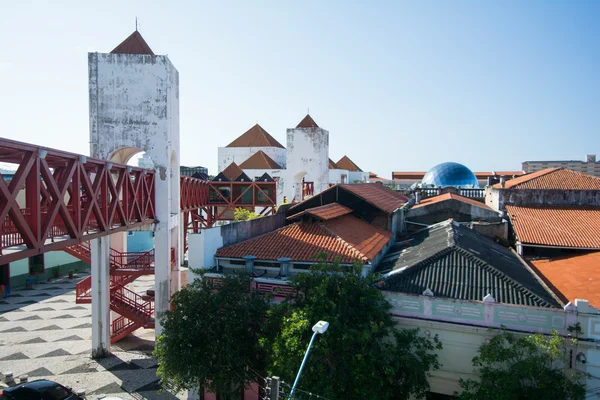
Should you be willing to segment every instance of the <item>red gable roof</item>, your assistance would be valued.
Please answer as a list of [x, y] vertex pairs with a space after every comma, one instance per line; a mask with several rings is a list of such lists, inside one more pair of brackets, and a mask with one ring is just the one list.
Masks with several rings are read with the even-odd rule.
[[329, 157], [329, 169], [339, 169], [339, 167], [335, 164], [337, 163], [333, 162]]
[[[504, 188], [523, 189], [537, 189], [560, 190], [600, 190], [600, 179], [589, 175], [563, 168], [549, 168], [512, 179], [505, 182]], [[502, 184], [494, 184], [493, 188], [502, 188]]]
[[297, 128], [317, 128], [319, 127], [309, 114], [307, 114], [304, 118], [296, 127]]
[[600, 252], [593, 252], [582, 255], [574, 255], [550, 259], [536, 260], [532, 260], [528, 262], [532, 268], [545, 282], [550, 287], [554, 290], [564, 303], [570, 302], [574, 304], [576, 299], [587, 299], [593, 307], [600, 307], [600, 267]]
[[378, 208], [387, 213], [392, 214], [397, 209], [401, 207], [408, 201], [408, 197], [393, 190], [381, 184], [375, 183], [366, 183], [362, 184], [343, 184], [339, 186], [352, 193]]
[[365, 262], [371, 259], [380, 252], [393, 236], [392, 232], [373, 226], [351, 215], [347, 215], [323, 222], [312, 222], [304, 221], [295, 223], [257, 237], [219, 249], [214, 257], [223, 258], [242, 258], [248, 255], [253, 255], [259, 260], [276, 260], [283, 257], [288, 257], [297, 262], [318, 262], [317, 254], [323, 252], [327, 254], [326, 262], [334, 262], [338, 257], [343, 264], [351, 264], [357, 259]]
[[358, 172], [362, 172], [362, 171], [349, 157], [345, 156], [343, 156], [336, 164], [338, 168], [336, 169], [349, 170], [347, 171]]
[[413, 209], [445, 201], [451, 200], [455, 200], [470, 204], [476, 206], [487, 209], [492, 210], [492, 209], [483, 203], [476, 200], [455, 194], [451, 193], [446, 193], [438, 196], [431, 197], [421, 200], [419, 204], [415, 204], [411, 207]]
[[234, 162], [233, 162], [223, 170], [222, 173], [224, 175], [231, 181], [236, 180], [242, 173], [243, 175], [243, 170]]
[[600, 249], [600, 207], [568, 206], [506, 206], [507, 211], [517, 238], [521, 243], [526, 244], [579, 248]]
[[127, 38], [111, 51], [112, 54], [138, 54], [155, 55], [151, 49], [140, 33], [136, 30]]
[[281, 169], [281, 166], [265, 153], [261, 149], [249, 158], [240, 164], [240, 168], [245, 169]]
[[274, 147], [285, 148], [265, 130], [258, 124], [256, 124], [251, 128], [225, 147]]
[[305, 215], [309, 215], [322, 220], [327, 220], [339, 217], [348, 214], [353, 213], [351, 209], [342, 205], [338, 203], [332, 203], [318, 207], [311, 208], [297, 214], [287, 217], [288, 220], [294, 220], [299, 218]]

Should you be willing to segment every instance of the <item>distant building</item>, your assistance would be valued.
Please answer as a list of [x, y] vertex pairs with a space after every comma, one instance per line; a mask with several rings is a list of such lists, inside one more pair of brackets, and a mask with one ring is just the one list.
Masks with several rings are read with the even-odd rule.
[[[518, 176], [523, 175], [524, 171], [490, 171], [486, 172], [473, 172], [477, 181], [478, 186], [482, 188], [489, 185], [499, 182], [501, 178], [510, 179]], [[416, 184], [421, 184], [426, 176], [427, 172], [421, 171], [396, 171], [392, 173], [392, 179], [397, 186], [401, 189], [410, 187]], [[444, 163], [439, 165], [450, 164], [451, 163]], [[473, 186], [473, 181], [469, 183]], [[462, 187], [467, 187], [463, 185]]]
[[369, 172], [365, 172], [345, 155], [336, 163], [329, 158], [329, 132], [319, 127], [309, 114], [295, 128], [287, 129], [286, 136], [286, 148], [258, 124], [255, 125], [225, 147], [218, 147], [218, 174], [235, 164], [237, 173], [238, 166], [251, 181], [263, 177], [277, 181], [277, 203], [298, 202], [310, 197], [338, 183], [356, 183], [369, 181]]
[[553, 168], [563, 168], [597, 177], [600, 177], [600, 162], [596, 161], [596, 154], [591, 154], [586, 156], [586, 161], [571, 160], [555, 161], [526, 161], [522, 163], [522, 167], [525, 172], [528, 173], [536, 172], [544, 169]]
[[184, 176], [196, 177], [202, 179], [208, 179], [209, 174], [208, 173], [208, 168], [200, 166], [190, 167], [184, 166], [180, 166], [180, 174]]

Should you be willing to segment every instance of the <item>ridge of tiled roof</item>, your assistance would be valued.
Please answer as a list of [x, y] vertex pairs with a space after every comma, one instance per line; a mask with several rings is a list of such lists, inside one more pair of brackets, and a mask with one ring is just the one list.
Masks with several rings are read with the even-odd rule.
[[404, 205], [408, 201], [408, 197], [389, 188], [384, 185], [375, 183], [360, 183], [358, 184], [341, 184], [340, 187], [352, 193], [385, 212], [391, 214], [397, 209]]
[[433, 291], [436, 297], [446, 297], [464, 300], [481, 301], [487, 294], [491, 294], [497, 302], [512, 304], [546, 307], [560, 307], [558, 303], [537, 278], [522, 264], [517, 255], [480, 234], [449, 220], [415, 233], [411, 238], [411, 245], [406, 246], [406, 241], [394, 245], [377, 269], [383, 273], [391, 268], [391, 272], [385, 275], [383, 289], [406, 293], [421, 294], [427, 288]]
[[327, 220], [339, 217], [353, 212], [351, 209], [336, 202], [328, 204], [322, 206], [311, 208], [296, 214], [287, 217], [288, 220], [294, 220], [300, 218], [305, 215], [309, 215], [322, 220]]
[[392, 179], [411, 179], [422, 180], [425, 175], [428, 172], [424, 171], [396, 171], [392, 172]]
[[339, 169], [339, 168], [334, 161], [329, 158], [329, 169]]
[[575, 299], [585, 299], [589, 301], [591, 305], [597, 308], [600, 307], [600, 270], [597, 265], [600, 265], [600, 251], [596, 251], [583, 254], [575, 254], [547, 259], [529, 260], [528, 263], [531, 267], [556, 294], [565, 304], [569, 302], [575, 304]]
[[518, 241], [524, 244], [528, 244], [587, 249], [600, 249], [600, 207], [586, 206], [555, 206], [551, 205], [529, 206], [513, 206], [507, 205], [506, 209]]
[[242, 258], [247, 255], [252, 255], [261, 260], [276, 260], [283, 257], [288, 257], [297, 262], [318, 262], [318, 254], [322, 252], [327, 254], [326, 262], [334, 262], [339, 257], [341, 264], [351, 264], [357, 259], [366, 262], [379, 252], [392, 237], [392, 232], [377, 228], [351, 215], [345, 215], [329, 221], [320, 222], [300, 221], [254, 238], [221, 248], [217, 252], [215, 257], [222, 258]]
[[281, 169], [281, 166], [265, 153], [261, 149], [246, 160], [238, 166], [243, 169]]
[[258, 124], [255, 125], [225, 147], [273, 147], [286, 148], [282, 145], [265, 130]]
[[[563, 168], [549, 168], [543, 170], [528, 174], [506, 181], [503, 188], [507, 189], [509, 188], [516, 189], [536, 189], [559, 190], [600, 190], [600, 179], [589, 175]], [[499, 183], [492, 186], [497, 189], [501, 189], [502, 185]]]
[[490, 210], [492, 210], [490, 207], [479, 201], [452, 193], [443, 194], [427, 198], [421, 200], [419, 204], [414, 204], [410, 209], [415, 209], [426, 206], [449, 200], [454, 200], [469, 204]]
[[136, 54], [155, 55], [151, 49], [140, 33], [136, 30], [128, 37], [111, 51], [112, 54]]
[[308, 113], [296, 127], [297, 128], [317, 128], [319, 127], [309, 114]]
[[348, 156], [344, 155], [336, 164], [338, 167], [337, 169], [347, 170], [353, 172], [362, 172], [362, 171]]
[[240, 175], [244, 173], [242, 169], [234, 162], [233, 162], [227, 166], [221, 173], [231, 181], [235, 181]]

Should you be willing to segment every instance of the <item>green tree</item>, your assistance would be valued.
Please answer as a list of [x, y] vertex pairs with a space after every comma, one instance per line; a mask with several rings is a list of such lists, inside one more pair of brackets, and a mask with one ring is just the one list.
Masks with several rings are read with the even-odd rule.
[[343, 269], [337, 264], [332, 266], [320, 263], [311, 268], [311, 273], [299, 274], [293, 281], [299, 294], [271, 309], [270, 316], [274, 319], [281, 318], [281, 328], [271, 345], [269, 374], [280, 376], [286, 382], [293, 382], [312, 334], [311, 326], [319, 320], [330, 322], [329, 330], [315, 340], [298, 386], [300, 389], [328, 397], [342, 399], [404, 399], [422, 396], [429, 390], [428, 372], [439, 367], [435, 350], [442, 348], [437, 338], [430, 339], [419, 335], [417, 329], [398, 329], [390, 313], [390, 305], [381, 292], [373, 286], [375, 277], [361, 278], [359, 265]]
[[569, 355], [568, 342], [555, 331], [549, 336], [538, 334], [526, 336], [518, 335], [502, 330], [501, 333], [491, 338], [489, 343], [485, 343], [480, 346], [479, 355], [473, 358], [473, 364], [478, 370], [480, 377], [479, 381], [469, 379], [460, 381], [463, 392], [458, 396], [462, 400], [507, 400], [520, 399], [553, 400], [557, 399], [576, 400], [585, 398], [585, 386], [579, 382], [583, 375], [576, 373], [565, 374]]
[[234, 211], [234, 220], [237, 221], [243, 221], [252, 220], [260, 217], [253, 211], [251, 211], [247, 209], [238, 207]]
[[245, 366], [255, 371], [264, 371], [264, 355], [259, 344], [259, 338], [264, 337], [264, 319], [269, 306], [268, 300], [256, 292], [249, 290], [251, 279], [247, 274], [238, 274], [225, 276], [219, 285], [203, 277], [203, 272], [199, 272], [203, 279], [194, 281], [177, 292], [172, 299], [173, 309], [167, 312], [161, 321], [163, 328], [162, 334], [158, 337], [154, 354], [158, 360], [159, 365], [157, 373], [163, 383], [173, 385], [177, 390], [203, 387], [226, 398], [233, 395], [237, 399], [242, 388], [257, 380], [256, 376], [245, 371]]

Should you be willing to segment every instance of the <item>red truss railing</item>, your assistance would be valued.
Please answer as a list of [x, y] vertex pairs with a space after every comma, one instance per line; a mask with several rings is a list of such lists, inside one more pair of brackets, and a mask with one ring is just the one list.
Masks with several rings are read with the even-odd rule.
[[[153, 222], [156, 218], [154, 206], [154, 171], [117, 164], [80, 155], [0, 138], [0, 162], [13, 163], [19, 165], [10, 182], [0, 175], [0, 228], [1, 232], [0, 265], [45, 252], [59, 249], [102, 236]], [[24, 249], [8, 252], [2, 250], [24, 244]], [[25, 208], [18, 203], [24, 198]]]

